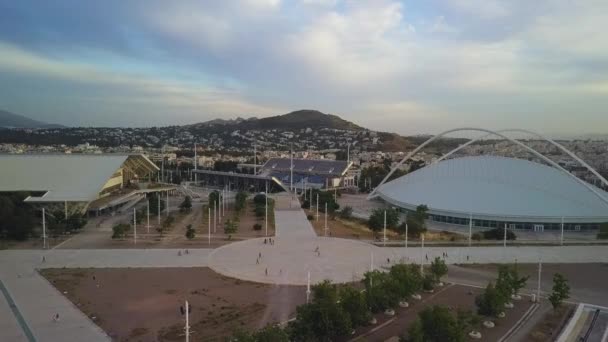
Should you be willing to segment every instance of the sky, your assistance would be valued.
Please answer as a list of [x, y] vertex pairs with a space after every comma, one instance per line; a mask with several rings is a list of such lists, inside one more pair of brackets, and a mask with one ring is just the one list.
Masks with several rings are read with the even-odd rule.
[[482, 127], [491, 129], [526, 128], [546, 134], [608, 134], [608, 0], [506, 0], [400, 0], [233, 0], [217, 1], [112, 0], [96, 1], [68, 0], [39, 1], [27, 0], [0, 0], [0, 108], [39, 120], [73, 126], [156, 126], [195, 123], [215, 118], [260, 117], [282, 114], [299, 109], [315, 109], [340, 116], [370, 129], [409, 134], [436, 133], [455, 127]]

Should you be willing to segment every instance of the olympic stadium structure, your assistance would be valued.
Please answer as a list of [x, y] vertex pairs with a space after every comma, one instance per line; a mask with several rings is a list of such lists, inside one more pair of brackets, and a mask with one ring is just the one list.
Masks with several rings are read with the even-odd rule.
[[[444, 156], [434, 163], [399, 178], [386, 182], [394, 170], [430, 142], [446, 133], [430, 139], [403, 159], [369, 196], [378, 197], [395, 206], [411, 212], [424, 203], [429, 209], [429, 219], [441, 222], [479, 227], [504, 227], [541, 232], [547, 230], [564, 230], [581, 231], [598, 229], [600, 224], [608, 221], [608, 192], [585, 182], [570, 173], [558, 164], [522, 143], [505, 135], [505, 131], [496, 132], [480, 129], [469, 128], [447, 131], [472, 130], [500, 136], [525, 148], [546, 164], [522, 159], [494, 156], [471, 156], [446, 159], [464, 145]], [[568, 154], [572, 153], [552, 140], [544, 139]], [[573, 154], [573, 158], [589, 169], [592, 173], [598, 173]], [[605, 180], [598, 174], [603, 183]]]

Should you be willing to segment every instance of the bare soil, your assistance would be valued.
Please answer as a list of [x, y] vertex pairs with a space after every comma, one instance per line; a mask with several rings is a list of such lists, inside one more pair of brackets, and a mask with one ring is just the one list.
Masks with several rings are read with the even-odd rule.
[[83, 312], [92, 319], [116, 341], [183, 341], [185, 317], [181, 315], [180, 308], [187, 299], [192, 307], [190, 320], [193, 341], [221, 341], [232, 334], [238, 328], [250, 330], [260, 328], [271, 322], [284, 322], [294, 315], [296, 306], [305, 303], [305, 287], [291, 286], [277, 286], [252, 283], [221, 276], [207, 268], [156, 268], [152, 269], [47, 269], [40, 271], [57, 289], [63, 293]]
[[567, 320], [573, 313], [575, 306], [566, 304], [554, 310], [549, 310], [542, 318], [532, 329], [526, 338], [527, 341], [538, 342], [549, 342], [554, 341], [563, 327]]

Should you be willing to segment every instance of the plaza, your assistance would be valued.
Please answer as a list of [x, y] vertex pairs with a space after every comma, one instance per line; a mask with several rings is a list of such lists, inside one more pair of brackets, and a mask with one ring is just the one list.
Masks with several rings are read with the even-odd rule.
[[[365, 242], [316, 235], [304, 213], [290, 196], [278, 196], [275, 214], [277, 231], [272, 244], [264, 238], [255, 238], [236, 242], [214, 249], [190, 248], [189, 253], [178, 256], [178, 249], [63, 249], [41, 250], [0, 250], [0, 278], [6, 290], [0, 301], [3, 325], [0, 340], [28, 341], [26, 332], [30, 331], [35, 340], [92, 341], [107, 341], [109, 336], [41, 276], [37, 271], [46, 268], [119, 268], [209, 267], [215, 272], [233, 278], [268, 284], [306, 285], [309, 273], [313, 284], [326, 279], [339, 283], [358, 281], [370, 269], [381, 269], [398, 262], [427, 263], [436, 256], [447, 254], [446, 264], [514, 263], [608, 263], [608, 248], [603, 246], [483, 247], [380, 247]], [[60, 311], [61, 321], [57, 324], [50, 319]], [[13, 303], [19, 313], [6, 309]]]

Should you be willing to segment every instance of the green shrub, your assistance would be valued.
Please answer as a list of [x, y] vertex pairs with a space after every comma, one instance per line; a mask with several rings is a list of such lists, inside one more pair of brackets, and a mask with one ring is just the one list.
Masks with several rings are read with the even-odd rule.
[[253, 225], [253, 229], [257, 231], [260, 231], [262, 229], [262, 225], [260, 223], [256, 223]]

